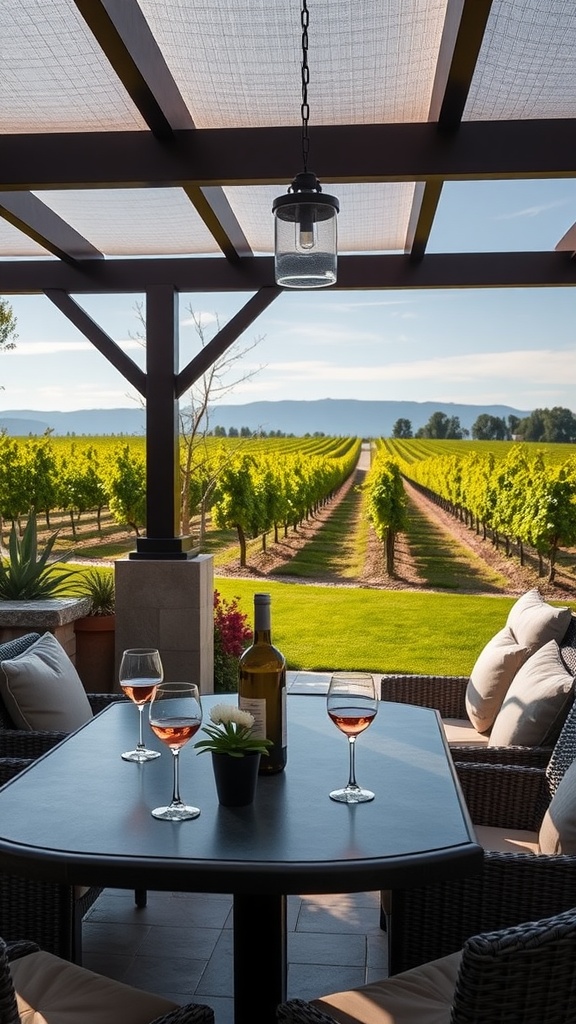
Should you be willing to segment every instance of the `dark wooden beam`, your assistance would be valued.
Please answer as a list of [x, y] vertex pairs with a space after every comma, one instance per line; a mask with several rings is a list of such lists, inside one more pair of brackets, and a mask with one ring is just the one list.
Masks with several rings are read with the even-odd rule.
[[195, 383], [226, 351], [253, 322], [281, 293], [282, 289], [269, 287], [260, 289], [244, 306], [202, 349], [178, 375], [176, 386], [178, 398]]
[[46, 289], [45, 294], [53, 303], [115, 368], [141, 395], [146, 396], [146, 379], [145, 375], [122, 350], [66, 292], [56, 289]]
[[102, 253], [37, 197], [30, 192], [0, 192], [0, 216], [54, 255], [65, 260], [103, 259]]
[[73, 0], [124, 87], [150, 129], [160, 139], [172, 138], [173, 129], [194, 127], [193, 119], [168, 68], [158, 45], [136, 0]]
[[[52, 188], [85, 188], [275, 184], [283, 191], [293, 175], [294, 155], [300, 145], [300, 128], [197, 130], [177, 133], [174, 145], [163, 145], [146, 132], [70, 133], [47, 135], [5, 135], [2, 139], [2, 160], [0, 164], [0, 190], [36, 190]], [[441, 133], [431, 123], [316, 127], [314, 131], [314, 169], [322, 183], [535, 178], [576, 176], [576, 118], [517, 121], [463, 122], [457, 133]]]
[[429, 120], [438, 122], [441, 128], [450, 130], [458, 127], [461, 121], [477, 62], [493, 0], [448, 0], [446, 16], [430, 106]]
[[170, 285], [159, 285], [146, 290], [146, 362], [148, 386], [146, 404], [146, 537], [138, 538], [136, 553], [131, 553], [130, 558], [153, 558], [157, 559], [186, 558], [186, 552], [191, 546], [191, 539], [179, 537], [180, 507], [180, 486], [178, 406], [175, 390], [176, 370], [178, 363], [178, 294]]
[[193, 185], [187, 185], [185, 190], [196, 209], [226, 257], [234, 262], [243, 256], [252, 256], [252, 250], [228, 201], [222, 187], [207, 187], [203, 188]]
[[[53, 289], [76, 294], [105, 294], [141, 292], [154, 285], [172, 285], [181, 292], [256, 292], [263, 288], [275, 289], [273, 257], [251, 257], [234, 266], [224, 259], [209, 258], [87, 261], [78, 267], [51, 260], [0, 262], [1, 294], [36, 294]], [[497, 252], [481, 253], [428, 254], [420, 263], [413, 263], [408, 255], [352, 255], [338, 257], [338, 283], [324, 290], [325, 297], [342, 290], [424, 288], [573, 287], [576, 283], [576, 263], [568, 252]]]
[[420, 261], [424, 256], [440, 198], [442, 189], [442, 184], [438, 182], [431, 182], [425, 183], [417, 182], [406, 237], [405, 250], [410, 256], [413, 261]]

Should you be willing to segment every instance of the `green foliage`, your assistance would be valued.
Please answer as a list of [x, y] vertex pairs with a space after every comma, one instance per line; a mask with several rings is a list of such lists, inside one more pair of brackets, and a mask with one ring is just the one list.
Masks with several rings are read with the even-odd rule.
[[14, 341], [18, 336], [16, 333], [17, 320], [10, 305], [5, 299], [0, 298], [0, 349], [5, 350], [14, 349]]
[[53, 560], [49, 559], [58, 533], [53, 534], [48, 540], [42, 553], [38, 552], [36, 516], [31, 513], [21, 539], [15, 525], [12, 526], [9, 541], [9, 559], [0, 561], [0, 598], [4, 600], [35, 600], [54, 597], [56, 593], [61, 591], [63, 583], [76, 575], [76, 570], [63, 569], [60, 564], [70, 558], [72, 551]]
[[102, 616], [114, 614], [115, 608], [115, 584], [113, 572], [109, 570], [95, 568], [84, 572], [75, 592], [80, 596], [87, 596], [91, 602], [90, 614], [94, 616]]
[[468, 431], [461, 427], [459, 417], [455, 416], [449, 417], [441, 411], [437, 411], [432, 414], [427, 424], [416, 432], [416, 438], [454, 439], [458, 440], [468, 436]]
[[146, 472], [144, 459], [136, 456], [130, 449], [129, 445], [125, 444], [116, 449], [107, 477], [107, 488], [109, 496], [109, 508], [117, 521], [129, 525], [139, 537], [140, 528], [145, 525], [146, 503]]

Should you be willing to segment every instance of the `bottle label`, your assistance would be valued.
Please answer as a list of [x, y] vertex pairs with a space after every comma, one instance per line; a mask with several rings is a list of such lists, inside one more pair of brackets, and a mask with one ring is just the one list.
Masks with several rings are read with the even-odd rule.
[[[259, 739], [265, 739], [267, 735], [266, 728], [266, 699], [252, 699], [243, 697], [239, 694], [239, 707], [253, 715], [254, 719], [254, 723], [251, 733], [252, 737]], [[285, 715], [282, 716], [284, 721]]]

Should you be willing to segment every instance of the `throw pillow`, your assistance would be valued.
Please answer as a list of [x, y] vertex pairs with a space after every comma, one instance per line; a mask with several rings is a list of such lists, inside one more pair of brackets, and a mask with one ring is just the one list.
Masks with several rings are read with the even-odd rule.
[[554, 640], [560, 643], [568, 629], [571, 619], [571, 609], [567, 607], [554, 607], [548, 604], [537, 589], [529, 591], [516, 601], [509, 613], [506, 624], [512, 631], [519, 645], [528, 648], [531, 653], [550, 641]]
[[529, 656], [529, 650], [518, 644], [511, 629], [505, 625], [484, 647], [473, 666], [465, 697], [466, 708], [471, 723], [480, 734], [486, 732], [491, 728], [500, 709], [509, 687], [517, 671]]
[[17, 728], [32, 730], [52, 730], [69, 732], [78, 728], [92, 717], [91, 707], [75, 667], [57, 639], [50, 633], [46, 633], [23, 653], [11, 659], [0, 661], [0, 691], [8, 712]]
[[546, 854], [563, 854], [572, 855], [576, 854], [576, 761], [573, 761], [562, 778], [542, 821], [539, 834], [539, 842], [540, 852]]
[[508, 690], [491, 732], [489, 746], [521, 745], [526, 746], [552, 746], [559, 734], [572, 698], [574, 680], [563, 664], [558, 644], [553, 639], [537, 651], [520, 667]]

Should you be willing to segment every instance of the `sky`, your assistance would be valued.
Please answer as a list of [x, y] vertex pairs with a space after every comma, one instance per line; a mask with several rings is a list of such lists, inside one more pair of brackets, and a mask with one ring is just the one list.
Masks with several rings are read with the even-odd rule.
[[[305, 292], [285, 291], [239, 339], [240, 348], [258, 343], [235, 364], [228, 384], [244, 378], [221, 397], [226, 405], [265, 400], [339, 398], [451, 402], [485, 406], [500, 403], [522, 411], [560, 406], [576, 410], [576, 288], [341, 292], [327, 289]], [[137, 396], [114, 369], [44, 296], [9, 296], [18, 324], [15, 351], [0, 353], [0, 410], [58, 410], [130, 407], [137, 404]], [[576, 179], [537, 181], [449, 183], [444, 188], [427, 252], [551, 250], [576, 219]], [[135, 336], [141, 328], [135, 308], [142, 295], [75, 296], [97, 323], [142, 367], [144, 352]], [[247, 294], [180, 295], [180, 362], [184, 366], [200, 347], [189, 309], [202, 319], [207, 340], [215, 329], [216, 317], [222, 326], [251, 297]]]

